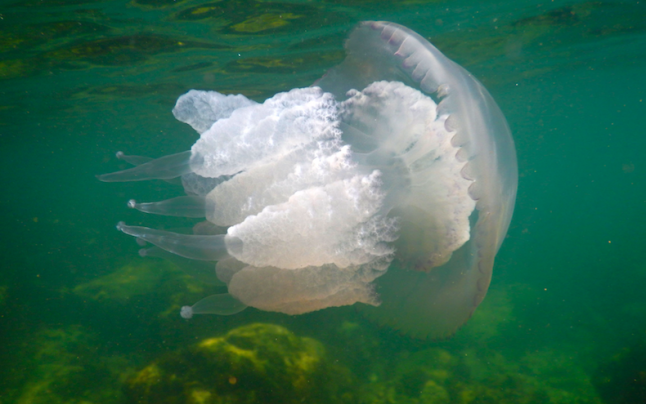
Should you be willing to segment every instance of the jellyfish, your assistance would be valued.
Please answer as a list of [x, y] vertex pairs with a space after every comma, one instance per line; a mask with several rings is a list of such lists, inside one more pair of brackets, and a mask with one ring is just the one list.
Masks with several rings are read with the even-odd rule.
[[185, 195], [158, 202], [128, 201], [128, 207], [152, 214], [203, 218], [189, 235], [119, 223], [117, 229], [152, 247], [139, 251], [143, 255], [170, 259], [204, 282], [227, 285], [227, 293], [215, 294], [181, 310], [181, 317], [190, 318], [196, 314], [232, 315], [248, 307], [293, 315], [339, 306], [358, 304], [368, 317], [414, 336], [425, 338], [447, 338], [466, 322], [484, 298], [490, 282], [495, 257], [506, 234], [513, 213], [517, 184], [517, 165], [513, 140], [502, 112], [482, 84], [417, 33], [391, 22], [360, 22], [345, 43], [346, 58], [311, 86], [279, 93], [259, 104], [241, 95], [192, 90], [180, 97], [173, 110], [174, 117], [195, 129], [200, 136], [191, 150], [155, 159], [118, 153], [117, 157], [133, 165], [130, 169], [98, 176], [101, 181], [112, 182], [160, 179], [181, 184]]

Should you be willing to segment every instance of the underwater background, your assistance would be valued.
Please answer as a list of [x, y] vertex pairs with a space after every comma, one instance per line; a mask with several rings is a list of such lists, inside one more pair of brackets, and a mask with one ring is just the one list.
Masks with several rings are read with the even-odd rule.
[[[646, 403], [646, 72], [646, 4], [642, 1], [493, 1], [226, 0], [207, 2], [188, 0], [134, 0], [130, 2], [91, 0], [5, 0], [0, 3], [0, 175], [1, 193], [0, 340], [0, 403], [19, 403]], [[175, 120], [170, 112], [177, 98], [191, 88], [241, 94], [258, 101], [292, 88], [306, 87], [343, 59], [343, 39], [360, 20], [391, 20], [415, 30], [482, 81], [504, 111], [516, 142], [520, 178], [516, 208], [508, 234], [497, 257], [489, 294], [467, 324], [450, 341], [419, 341], [368, 321], [353, 307], [334, 308], [295, 317], [250, 309], [231, 317], [197, 316], [188, 322], [179, 316], [179, 308], [210, 294], [208, 288], [161, 260], [139, 258], [137, 244], [114, 228], [118, 221], [158, 228], [191, 227], [193, 220], [150, 216], [126, 208], [127, 199], [159, 200], [179, 195], [178, 188], [162, 181], [115, 184], [100, 183], [94, 175], [125, 168], [114, 152], [156, 157], [186, 150], [198, 139], [190, 127]]]

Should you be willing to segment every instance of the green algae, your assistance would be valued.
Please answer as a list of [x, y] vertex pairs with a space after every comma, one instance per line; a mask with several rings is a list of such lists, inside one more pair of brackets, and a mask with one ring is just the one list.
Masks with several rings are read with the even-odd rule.
[[395, 2], [389, 2], [382, 0], [325, 0], [330, 3], [341, 4], [345, 6], [360, 7], [368, 7], [371, 9], [383, 8], [387, 7], [390, 8], [394, 8], [407, 7], [420, 4], [427, 4], [440, 3], [445, 1], [443, 0], [402, 0]]
[[52, 63], [43, 56], [44, 52], [49, 51], [58, 46], [62, 46], [71, 38], [87, 38], [104, 34], [110, 31], [109, 27], [96, 23], [77, 20], [66, 20], [26, 25], [12, 25], [0, 30], [0, 51], [5, 57], [0, 62], [0, 79], [8, 79], [26, 77], [37, 74], [51, 67]]
[[230, 29], [237, 32], [244, 33], [256, 33], [269, 30], [275, 30], [290, 24], [290, 20], [296, 20], [304, 16], [289, 13], [283, 14], [264, 14], [252, 17], [246, 20], [230, 26]]
[[109, 354], [98, 348], [98, 337], [79, 325], [70, 327], [44, 329], [29, 339], [26, 343], [23, 354], [28, 357], [22, 364], [24, 375], [23, 385], [19, 392], [11, 396], [11, 402], [18, 404], [66, 404], [117, 403], [121, 400], [120, 386], [130, 369], [129, 361], [125, 356]]
[[188, 348], [168, 355], [148, 365], [126, 382], [126, 394], [130, 403], [174, 403], [178, 402], [223, 403], [320, 403], [343, 402], [350, 378], [346, 370], [328, 361], [324, 347], [320, 342], [306, 337], [299, 337], [282, 326], [256, 323], [237, 328], [220, 337], [207, 338]]
[[350, 20], [345, 15], [331, 11], [325, 11], [322, 7], [312, 4], [303, 4], [284, 2], [267, 2], [255, 0], [224, 0], [216, 2], [205, 3], [187, 8], [175, 14], [174, 18], [178, 21], [196, 21], [207, 22], [214, 25], [217, 30], [228, 33], [245, 35], [254, 34], [265, 34], [280, 33], [297, 29], [306, 29], [311, 27], [311, 21], [321, 21], [326, 25], [343, 23]]
[[118, 84], [94, 87], [76, 92], [72, 96], [72, 98], [96, 102], [101, 101], [112, 100], [122, 98], [137, 98], [153, 96], [160, 98], [168, 98], [173, 97], [185, 90], [184, 87], [178, 84], [170, 83], [147, 83], [145, 84]]
[[405, 344], [398, 348], [384, 346], [376, 330], [361, 324], [346, 321], [331, 335], [327, 346], [313, 339], [299, 336], [281, 326], [257, 323], [236, 328], [220, 337], [206, 338], [184, 349], [159, 357], [132, 376], [124, 386], [129, 403], [295, 403], [299, 402], [328, 403], [403, 404], [476, 404], [489, 403], [512, 404], [602, 404], [581, 361], [566, 353], [547, 348], [536, 352], [513, 353], [486, 349], [486, 344], [504, 337], [492, 333], [487, 340], [470, 348], [459, 343], [427, 344]]
[[161, 8], [174, 7], [186, 1], [187, 0], [133, 0], [132, 3], [138, 6], [156, 8]]
[[151, 262], [147, 263], [130, 263], [123, 266], [112, 273], [77, 286], [73, 290], [74, 293], [80, 296], [99, 301], [112, 300], [119, 302], [124, 303], [137, 295], [145, 295], [155, 292], [165, 275], [164, 272], [169, 267], [163, 264], [161, 268]]
[[184, 72], [191, 72], [196, 70], [200, 70], [206, 68], [212, 67], [215, 64], [212, 62], [201, 62], [193, 64], [179, 67], [177, 67], [171, 71], [179, 73]]
[[535, 403], [556, 404], [602, 404], [591, 385], [587, 374], [577, 365], [549, 352], [523, 357], [517, 362], [498, 353], [482, 352], [475, 350], [451, 351], [439, 348], [429, 348], [414, 353], [402, 352], [394, 370], [382, 380], [373, 383], [363, 389], [365, 402], [375, 403], [438, 404], [442, 403], [461, 404], [492, 403], [507, 404], [531, 404]]
[[230, 48], [225, 45], [165, 35], [142, 33], [105, 38], [102, 34], [110, 30], [102, 25], [75, 21], [61, 21], [63, 22], [34, 25], [24, 32], [0, 32], [0, 51], [4, 51], [9, 56], [0, 62], [0, 79], [8, 79], [33, 76], [44, 72], [61, 69], [66, 70], [78, 70], [96, 66], [112, 67], [117, 66], [130, 66], [149, 61], [157, 55], [203, 49], [212, 50], [221, 50]]
[[22, 1], [13, 2], [9, 7], [36, 7], [40, 6], [45, 7], [59, 6], [64, 7], [72, 5], [80, 5], [96, 3], [102, 0], [20, 0]]
[[85, 62], [98, 65], [109, 66], [129, 65], [143, 61], [157, 54], [175, 52], [194, 48], [215, 50], [227, 48], [226, 46], [204, 42], [188, 40], [169, 36], [145, 33], [128, 35], [82, 42], [65, 46], [47, 53], [44, 57], [59, 62]]
[[[270, 74], [290, 74], [299, 73], [316, 70], [321, 70], [321, 62], [325, 65], [332, 64], [343, 59], [343, 52], [339, 51], [332, 51], [328, 52], [316, 52], [295, 54], [291, 54], [280, 57], [253, 57], [237, 59], [228, 63], [225, 67], [225, 71], [232, 73], [241, 73], [239, 72]], [[323, 74], [319, 71], [318, 74]]]
[[162, 318], [178, 318], [180, 309], [183, 305], [200, 300], [211, 288], [178, 270], [174, 265], [160, 260], [148, 260], [139, 259], [122, 266], [113, 272], [77, 286], [72, 290], [73, 294], [111, 308], [111, 311], [122, 310], [133, 302], [141, 300], [148, 300], [155, 303], [152, 309], [158, 309], [158, 316]]
[[24, 25], [12, 25], [0, 30], [0, 51], [7, 54], [25, 52], [31, 52], [48, 49], [70, 40], [70, 38], [80, 38], [104, 35], [112, 30], [104, 25], [88, 21], [76, 20], [63, 20], [61, 21], [45, 22], [36, 24]]
[[[185, 348], [162, 355], [135, 372], [132, 358], [96, 349], [98, 337], [78, 326], [47, 329], [35, 336], [28, 344], [32, 356], [22, 365], [30, 370], [22, 388], [15, 398], [16, 403], [200, 403], [286, 403], [443, 404], [475, 404], [488, 403], [511, 404], [601, 404], [586, 374], [564, 354], [553, 351], [541, 351], [512, 360], [499, 353], [432, 347], [415, 351], [401, 350], [390, 358], [379, 358], [379, 347], [369, 346], [373, 353], [370, 362], [362, 364], [373, 375], [358, 378], [341, 362], [332, 359], [323, 343], [307, 337], [301, 337], [278, 325], [255, 323], [236, 328], [219, 337], [206, 338]], [[355, 324], [343, 324], [342, 332], [363, 333], [367, 330]], [[625, 404], [629, 401], [608, 401]]]

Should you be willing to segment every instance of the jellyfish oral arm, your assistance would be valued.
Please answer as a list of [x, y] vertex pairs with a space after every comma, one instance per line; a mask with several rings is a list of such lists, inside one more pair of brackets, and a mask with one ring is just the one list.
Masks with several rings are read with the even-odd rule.
[[183, 152], [166, 156], [146, 162], [129, 169], [112, 173], [105, 174], [97, 176], [100, 181], [107, 182], [117, 182], [140, 181], [155, 179], [172, 179], [191, 172], [189, 161], [191, 155], [190, 151]]
[[240, 312], [248, 307], [228, 293], [209, 296], [199, 301], [192, 306], [183, 306], [180, 313], [181, 317], [188, 319], [192, 318], [194, 314], [205, 314], [228, 315], [232, 315]]
[[205, 198], [200, 196], [181, 196], [158, 202], [144, 203], [139, 203], [132, 199], [128, 202], [128, 207], [138, 210], [142, 212], [168, 216], [174, 216], [200, 218], [205, 217]]
[[216, 261], [228, 257], [227, 247], [225, 239], [225, 235], [186, 235], [143, 227], [137, 226], [129, 226], [122, 222], [117, 225], [117, 229], [127, 234], [138, 238], [155, 245], [165, 250], [181, 256], [187, 258], [206, 261]]

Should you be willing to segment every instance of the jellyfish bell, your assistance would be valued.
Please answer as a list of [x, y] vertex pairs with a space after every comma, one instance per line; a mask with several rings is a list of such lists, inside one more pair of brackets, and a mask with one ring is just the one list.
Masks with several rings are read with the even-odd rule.
[[146, 213], [205, 218], [192, 236], [119, 223], [118, 229], [154, 246], [147, 256], [180, 256], [182, 261], [212, 262], [210, 277], [199, 267], [201, 278], [226, 284], [229, 293], [210, 296], [191, 306], [182, 307], [182, 318], [202, 313], [235, 314], [248, 306], [295, 315], [324, 308], [362, 303], [367, 316], [418, 337], [442, 338], [452, 335], [471, 315], [487, 293], [495, 257], [511, 220], [517, 184], [517, 167], [513, 141], [502, 113], [485, 88], [465, 70], [451, 61], [421, 36], [400, 25], [384, 22], [362, 22], [346, 40], [346, 59], [311, 87], [289, 90], [258, 104], [241, 95], [227, 96], [215, 92], [192, 90], [180, 97], [173, 111], [177, 119], [192, 126], [201, 135], [190, 151], [156, 159], [118, 154], [134, 168], [98, 177], [105, 182], [180, 178], [186, 195], [159, 202], [129, 202], [129, 206]]

